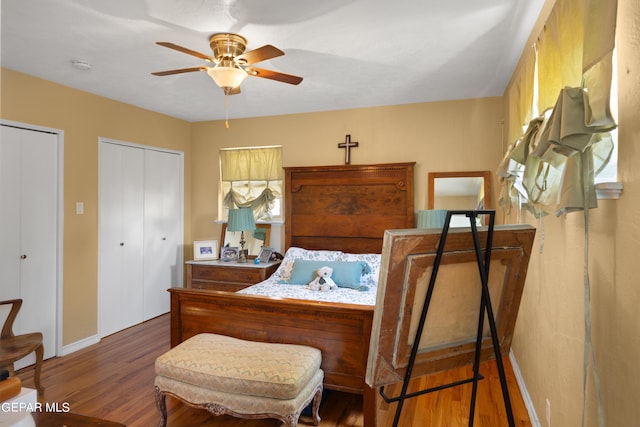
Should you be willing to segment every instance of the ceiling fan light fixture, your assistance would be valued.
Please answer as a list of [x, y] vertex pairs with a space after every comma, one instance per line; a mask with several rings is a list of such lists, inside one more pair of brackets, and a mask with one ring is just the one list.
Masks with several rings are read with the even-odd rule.
[[239, 66], [217, 65], [217, 66], [208, 68], [207, 73], [220, 88], [237, 88], [247, 76], [247, 72]]
[[284, 52], [272, 45], [265, 45], [245, 53], [247, 39], [236, 34], [228, 33], [218, 33], [210, 36], [210, 45], [214, 57], [168, 42], [157, 42], [158, 45], [182, 52], [209, 62], [214, 62], [216, 66], [202, 66], [164, 71], [151, 73], [152, 75], [163, 76], [200, 71], [207, 71], [208, 75], [213, 79], [216, 85], [223, 89], [225, 95], [234, 95], [240, 93], [240, 85], [248, 75], [277, 81], [294, 85], [298, 85], [303, 79], [301, 77], [253, 67], [254, 64], [284, 55]]

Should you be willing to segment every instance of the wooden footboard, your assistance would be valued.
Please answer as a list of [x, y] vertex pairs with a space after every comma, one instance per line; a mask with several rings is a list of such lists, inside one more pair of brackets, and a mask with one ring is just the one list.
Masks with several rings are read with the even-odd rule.
[[192, 336], [204, 332], [216, 333], [254, 341], [298, 344], [311, 346], [322, 350], [322, 368], [325, 374], [325, 388], [361, 394], [367, 392], [364, 380], [366, 369], [374, 308], [366, 306], [274, 298], [217, 291], [171, 288], [171, 345], [175, 346]]
[[[308, 345], [320, 349], [323, 357], [322, 366], [325, 376], [324, 384], [327, 389], [363, 394], [364, 427], [375, 427], [375, 391], [366, 385], [365, 378], [373, 318], [374, 307], [265, 297], [216, 291], [177, 288], [171, 290], [171, 344], [174, 346], [194, 335], [204, 332], [218, 333], [248, 340]], [[285, 251], [292, 246], [308, 249], [337, 250], [347, 253], [381, 253], [385, 229], [414, 228], [413, 162], [388, 164], [285, 167]]]

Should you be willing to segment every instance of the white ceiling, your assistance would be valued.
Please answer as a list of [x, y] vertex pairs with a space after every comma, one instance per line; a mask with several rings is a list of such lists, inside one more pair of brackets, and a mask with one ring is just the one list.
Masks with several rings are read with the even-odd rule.
[[[279, 0], [1, 0], [1, 49], [0, 64], [4, 67], [188, 121], [225, 119], [225, 96], [204, 71], [157, 78], [150, 72], [207, 65], [203, 60], [154, 44], [157, 40], [171, 42], [210, 55], [208, 40], [211, 34], [221, 32], [239, 33], [248, 39], [247, 51], [269, 43], [283, 50], [286, 55], [255, 65], [259, 67], [304, 77], [304, 81], [297, 86], [249, 76], [241, 85], [242, 93], [229, 97], [229, 118], [240, 118], [503, 95], [502, 94], [545, 0], [325, 0], [319, 1]], [[72, 68], [72, 60], [80, 60], [92, 64], [90, 72]]]

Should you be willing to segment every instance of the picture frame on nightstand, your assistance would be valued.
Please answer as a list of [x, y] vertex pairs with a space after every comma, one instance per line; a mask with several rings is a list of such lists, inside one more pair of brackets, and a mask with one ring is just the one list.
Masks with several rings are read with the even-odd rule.
[[239, 256], [239, 248], [237, 247], [232, 247], [226, 246], [221, 248], [220, 260], [229, 262], [232, 261], [237, 261], [237, 260]]
[[193, 245], [193, 249], [194, 253], [193, 258], [195, 260], [214, 260], [218, 259], [218, 240], [208, 240], [206, 241], [194, 241]]
[[274, 251], [274, 249], [270, 247], [267, 247], [263, 246], [260, 251], [257, 257], [260, 263], [268, 263], [270, 260], [271, 256]]

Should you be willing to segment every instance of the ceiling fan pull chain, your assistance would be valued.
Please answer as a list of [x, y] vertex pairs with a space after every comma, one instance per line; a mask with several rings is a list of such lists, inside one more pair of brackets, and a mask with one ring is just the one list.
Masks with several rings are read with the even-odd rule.
[[225, 119], [225, 126], [228, 130], [229, 127], [228, 120], [228, 100], [229, 96], [228, 93], [225, 93], [225, 114], [226, 112]]

